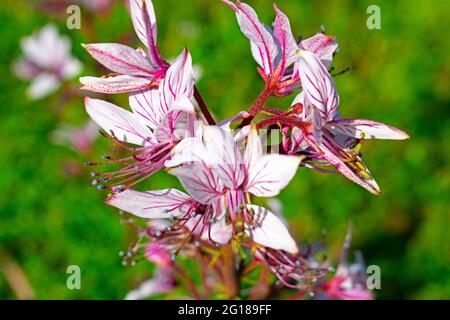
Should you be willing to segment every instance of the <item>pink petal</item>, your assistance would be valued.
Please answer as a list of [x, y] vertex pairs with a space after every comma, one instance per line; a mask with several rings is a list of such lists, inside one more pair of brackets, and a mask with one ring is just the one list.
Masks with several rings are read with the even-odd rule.
[[112, 71], [121, 74], [133, 76], [139, 76], [148, 77], [152, 76], [153, 67], [150, 63], [141, 53], [134, 49], [124, 45], [112, 43], [101, 43], [97, 44], [88, 44], [83, 46], [93, 58]]
[[248, 178], [245, 190], [259, 197], [269, 197], [278, 195], [281, 190], [287, 186], [294, 176], [301, 161], [299, 157], [274, 154], [270, 154], [261, 157], [257, 162], [251, 165], [248, 174]]
[[113, 133], [115, 137], [121, 141], [131, 143], [138, 145], [143, 145], [152, 141], [152, 134], [149, 129], [142, 124], [136, 116], [132, 113], [106, 101], [96, 99], [92, 99], [85, 97], [85, 103], [86, 111], [93, 120], [109, 134]]
[[131, 92], [148, 89], [153, 86], [152, 82], [146, 79], [125, 75], [119, 75], [117, 76], [107, 77], [103, 78], [93, 77], [82, 77], [78, 80], [83, 84], [82, 90], [87, 90], [100, 93], [111, 94]]
[[288, 230], [281, 220], [274, 214], [265, 208], [254, 205], [247, 205], [247, 209], [252, 211], [253, 213], [254, 220], [252, 225], [246, 225], [246, 232], [253, 240], [255, 242], [263, 246], [278, 250], [283, 250], [292, 254], [297, 254], [298, 250], [296, 242], [291, 236]]
[[184, 193], [175, 189], [153, 190], [155, 191], [140, 192], [128, 189], [120, 193], [115, 193], [106, 200], [106, 203], [119, 209], [125, 211], [142, 218], [157, 219], [170, 218], [171, 216], [178, 217], [184, 215], [190, 207], [190, 197]]
[[271, 74], [274, 68], [273, 64], [278, 54], [278, 48], [271, 33], [266, 28], [259, 20], [257, 15], [253, 8], [244, 3], [238, 2], [235, 5], [233, 2], [226, 0], [222, 0], [236, 12], [238, 23], [245, 36], [250, 40], [252, 47], [252, 52], [255, 59], [258, 63], [265, 70], [266, 74]]
[[408, 139], [409, 135], [401, 130], [391, 126], [375, 121], [358, 119], [354, 120], [339, 119], [331, 122], [327, 123], [327, 127], [334, 133], [343, 134], [352, 137], [360, 139], [378, 139], [401, 140]]
[[335, 37], [326, 35], [319, 33], [314, 36], [304, 40], [300, 42], [299, 47], [304, 50], [308, 51], [312, 53], [327, 67], [331, 65], [333, 57], [333, 53], [335, 52], [338, 47], [338, 44]]

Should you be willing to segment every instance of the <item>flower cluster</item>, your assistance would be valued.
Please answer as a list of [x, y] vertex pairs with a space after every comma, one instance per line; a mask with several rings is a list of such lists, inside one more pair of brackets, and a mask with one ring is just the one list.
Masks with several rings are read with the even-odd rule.
[[[254, 203], [255, 198], [276, 196], [287, 186], [300, 167], [312, 168], [322, 172], [336, 171], [375, 194], [380, 194], [380, 189], [361, 158], [360, 148], [365, 139], [407, 139], [407, 134], [395, 128], [374, 121], [341, 119], [339, 111], [339, 95], [328, 69], [338, 46], [335, 37], [319, 33], [298, 43], [294, 37], [287, 16], [275, 5], [276, 18], [272, 28], [261, 23], [255, 11], [245, 3], [222, 0], [235, 12], [241, 31], [250, 41], [252, 54], [258, 66], [258, 71], [265, 83], [264, 89], [249, 109], [219, 123], [212, 116], [195, 84], [191, 54], [186, 47], [171, 65], [164, 59], [157, 45], [157, 28], [153, 3], [149, 0], [130, 0], [130, 12], [136, 34], [145, 47], [136, 49], [115, 43], [85, 44], [85, 48], [92, 57], [112, 72], [102, 77], [81, 77], [83, 89], [105, 94], [129, 93], [130, 111], [102, 100], [85, 98], [86, 111], [118, 148], [129, 153], [123, 158], [107, 157], [106, 161], [92, 165], [116, 163], [120, 168], [107, 172], [93, 172], [94, 182], [99, 189], [108, 188], [111, 192], [105, 203], [150, 221], [147, 227], [139, 233], [150, 241], [146, 251], [157, 264], [169, 265], [168, 256], [173, 260], [182, 252], [186, 254], [219, 252], [223, 263], [227, 265], [227, 247], [237, 257], [249, 252], [254, 262], [264, 265], [286, 286], [299, 288], [326, 272], [323, 268], [314, 266], [300, 250], [285, 224], [275, 213]], [[179, 179], [185, 191], [172, 188], [142, 192], [132, 188], [162, 169]], [[297, 94], [288, 108], [269, 108], [264, 104], [269, 97], [283, 97]], [[266, 133], [274, 131], [279, 139], [265, 137]], [[265, 117], [256, 122], [257, 114]]]

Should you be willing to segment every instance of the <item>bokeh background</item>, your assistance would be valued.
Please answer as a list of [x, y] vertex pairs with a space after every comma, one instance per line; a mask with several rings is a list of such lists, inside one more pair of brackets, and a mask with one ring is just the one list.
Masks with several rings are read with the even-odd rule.
[[[350, 219], [354, 224], [353, 248], [363, 251], [367, 264], [380, 265], [382, 273], [381, 289], [376, 292], [378, 299], [450, 298], [450, 221], [449, 208], [450, 80], [449, 6], [447, 1], [305, 0], [279, 0], [278, 4], [289, 15], [294, 33], [306, 37], [316, 34], [324, 24], [328, 33], [337, 36], [341, 48], [333, 63], [337, 70], [352, 66], [352, 71], [335, 79], [341, 98], [341, 112], [344, 117], [374, 119], [406, 130], [412, 138], [407, 141], [367, 141], [363, 149], [365, 160], [382, 188], [382, 196], [374, 196], [338, 175], [324, 175], [305, 169], [300, 170], [292, 184], [278, 197], [284, 205], [284, 213], [300, 243], [323, 239], [328, 244], [331, 257], [337, 258]], [[65, 23], [65, 3], [60, 11], [43, 10], [42, 1], [2, 0], [0, 11], [0, 145], [0, 299], [14, 299], [22, 296], [40, 299], [122, 299], [127, 292], [150, 274], [148, 263], [141, 263], [133, 267], [123, 267], [118, 252], [126, 248], [133, 236], [131, 229], [122, 223], [118, 211], [103, 204], [104, 194], [90, 185], [89, 168], [82, 167], [83, 160], [98, 160], [101, 154], [109, 152], [111, 145], [100, 136], [90, 154], [80, 155], [68, 146], [55, 144], [51, 138], [53, 132], [63, 123], [81, 126], [87, 120], [81, 94], [62, 94], [79, 85], [75, 79], [54, 95], [39, 101], [31, 101], [25, 94], [27, 83], [16, 78], [11, 71], [11, 62], [21, 55], [20, 40], [50, 22], [57, 24], [60, 32], [72, 38], [74, 55], [84, 63], [83, 75], [100, 75], [99, 69], [79, 44], [85, 42], [118, 42], [138, 46], [129, 17], [123, 1], [115, 1], [107, 11], [91, 12], [82, 6], [82, 30], [67, 30]], [[158, 40], [165, 57], [175, 57], [186, 44], [203, 73], [197, 84], [217, 118], [229, 117], [250, 105], [263, 85], [255, 70], [247, 39], [240, 33], [233, 12], [218, 0], [154, 0], [158, 21]], [[74, 263], [82, 269], [82, 290], [66, 289], [66, 268]], [[368, 30], [366, 8], [372, 4], [381, 6], [381, 30]], [[273, 19], [272, 1], [248, 1], [258, 12], [262, 21], [270, 23]], [[177, 182], [171, 177], [159, 173], [144, 187], [161, 188]], [[126, 95], [109, 97], [111, 101], [126, 107]], [[291, 99], [272, 101], [275, 106], [288, 106]]]

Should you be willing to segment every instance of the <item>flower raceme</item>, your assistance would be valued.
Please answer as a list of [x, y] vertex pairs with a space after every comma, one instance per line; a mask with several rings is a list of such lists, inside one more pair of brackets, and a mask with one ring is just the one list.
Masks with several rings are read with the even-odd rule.
[[[295, 40], [287, 16], [275, 5], [276, 18], [272, 29], [262, 24], [253, 9], [245, 3], [222, 0], [235, 11], [240, 28], [251, 44], [251, 51], [259, 66], [259, 71], [266, 83], [265, 89], [248, 111], [244, 111], [217, 125], [195, 85], [190, 52], [186, 48], [171, 65], [164, 61], [156, 45], [156, 22], [152, 2], [148, 0], [130, 0], [132, 21], [137, 35], [147, 48], [146, 52], [117, 44], [91, 44], [85, 46], [90, 55], [115, 73], [103, 78], [81, 77], [85, 89], [105, 93], [128, 93], [131, 112], [105, 101], [85, 98], [86, 111], [118, 147], [132, 154], [122, 159], [107, 159], [106, 164], [115, 163], [121, 166], [117, 171], [94, 173], [94, 184], [109, 183], [111, 193], [105, 203], [150, 221], [142, 235], [150, 241], [146, 248], [147, 259], [157, 264], [169, 265], [168, 255], [177, 256], [182, 250], [192, 256], [200, 251], [204, 256], [230, 247], [236, 256], [244, 247], [256, 263], [264, 265], [286, 286], [299, 288], [308, 280], [324, 275], [324, 268], [310, 268], [307, 255], [302, 255], [284, 222], [271, 211], [254, 203], [255, 198], [268, 198], [277, 196], [290, 182], [301, 165], [323, 172], [330, 167], [374, 194], [380, 194], [380, 189], [360, 157], [360, 146], [366, 139], [405, 139], [409, 136], [401, 130], [375, 121], [341, 119], [339, 111], [340, 98], [332, 77], [327, 69], [331, 64], [337, 45], [335, 37], [319, 34], [299, 42]], [[131, 188], [161, 169], [165, 169], [180, 181], [185, 191], [169, 188], [142, 192]], [[285, 96], [293, 93], [298, 94], [287, 110], [266, 106], [267, 98]], [[260, 135], [265, 130], [276, 131], [282, 143], [269, 142], [270, 153], [264, 153]], [[263, 116], [257, 123], [256, 116]]]
[[134, 49], [124, 45], [113, 43], [85, 44], [84, 46], [91, 56], [103, 65], [113, 72], [113, 73], [100, 78], [94, 77], [81, 77], [80, 82], [84, 85], [83, 89], [96, 92], [113, 94], [116, 93], [131, 92], [156, 87], [165, 74], [169, 66], [167, 62], [162, 58], [156, 43], [157, 39], [157, 30], [156, 19], [152, 1], [148, 0], [130, 0], [130, 9], [132, 21], [136, 34], [147, 49], [147, 51], [140, 49]]

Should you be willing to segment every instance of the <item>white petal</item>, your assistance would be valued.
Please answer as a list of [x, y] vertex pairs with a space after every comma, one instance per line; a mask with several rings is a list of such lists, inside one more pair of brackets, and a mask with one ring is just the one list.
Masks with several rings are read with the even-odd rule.
[[326, 35], [319, 33], [314, 36], [304, 40], [300, 42], [300, 47], [305, 50], [314, 53], [317, 58], [320, 59], [323, 64], [327, 67], [331, 65], [333, 57], [333, 53], [335, 52], [338, 47], [338, 44], [335, 37]]
[[147, 89], [152, 86], [152, 82], [145, 78], [141, 78], [125, 75], [117, 75], [119, 76], [105, 77], [107, 78], [89, 77], [82, 77], [78, 80], [84, 85], [81, 89], [101, 93], [111, 94], [137, 91]]
[[152, 75], [153, 68], [149, 61], [139, 52], [134, 49], [124, 45], [113, 43], [94, 43], [84, 45], [84, 47], [93, 58], [112, 71], [121, 74], [133, 76], [141, 76], [148, 77]]
[[56, 75], [49, 73], [42, 73], [33, 79], [27, 92], [30, 98], [35, 99], [40, 99], [46, 97], [54, 92], [58, 89], [60, 85], [60, 81]]
[[131, 143], [138, 145], [144, 145], [151, 142], [152, 138], [152, 134], [150, 130], [142, 124], [136, 116], [132, 113], [115, 105], [105, 101], [96, 99], [85, 98], [85, 103], [86, 111], [92, 119], [110, 135], [114, 134], [115, 137], [121, 141]]
[[263, 153], [261, 140], [258, 134], [256, 127], [252, 125], [250, 129], [250, 133], [248, 134], [246, 147], [244, 155], [244, 160], [246, 167], [248, 171], [250, 170], [251, 166], [255, 165], [262, 156]]
[[288, 184], [294, 176], [300, 163], [301, 159], [298, 157], [274, 154], [270, 154], [261, 157], [258, 161], [249, 168], [247, 185], [245, 190], [259, 197], [269, 197], [278, 195], [281, 190], [288, 185]]
[[114, 194], [106, 200], [106, 203], [119, 209], [125, 211], [142, 218], [158, 219], [169, 218], [172, 216], [177, 217], [181, 216], [186, 213], [190, 205], [189, 201], [190, 197], [184, 193], [175, 189], [153, 190], [155, 191], [140, 192], [129, 189], [122, 192]]
[[207, 152], [203, 143], [200, 139], [196, 138], [188, 137], [179, 142], [172, 150], [172, 154], [171, 159], [166, 161], [165, 164], [166, 167], [174, 167], [178, 166], [182, 164], [186, 164], [195, 162], [197, 163], [201, 163], [205, 153]]
[[160, 94], [158, 90], [146, 90], [144, 91], [138, 91], [130, 94], [129, 99], [129, 103], [132, 110], [135, 115], [141, 118], [141, 121], [153, 129], [157, 128], [167, 112], [161, 108], [160, 98]]
[[220, 177], [226, 186], [232, 189], [235, 189], [239, 187], [245, 178], [244, 165], [242, 157], [238, 146], [230, 132], [227, 131], [217, 126], [204, 126], [203, 139], [207, 152], [204, 156], [205, 162], [211, 165]]
[[248, 205], [246, 207], [254, 213], [254, 220], [252, 225], [246, 225], [246, 232], [253, 240], [255, 242], [261, 245], [277, 250], [283, 250], [292, 254], [298, 254], [298, 249], [295, 241], [291, 236], [288, 230], [281, 220], [274, 214], [265, 208], [254, 205]]

